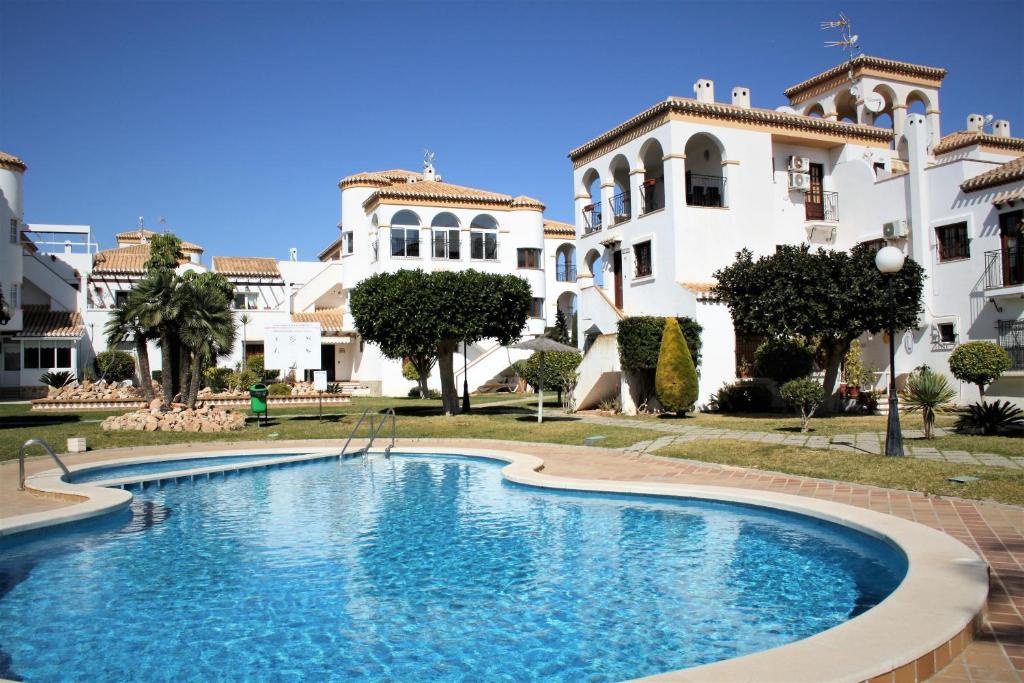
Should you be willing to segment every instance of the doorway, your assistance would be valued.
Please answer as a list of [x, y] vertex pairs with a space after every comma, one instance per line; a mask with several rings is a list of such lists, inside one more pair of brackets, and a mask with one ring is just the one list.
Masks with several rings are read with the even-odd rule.
[[810, 186], [805, 198], [805, 216], [806, 220], [824, 220], [823, 172], [823, 164], [815, 163], [809, 164]]
[[622, 267], [622, 254], [621, 250], [615, 250], [613, 257], [614, 287], [614, 295], [615, 305], [620, 311], [623, 307]]

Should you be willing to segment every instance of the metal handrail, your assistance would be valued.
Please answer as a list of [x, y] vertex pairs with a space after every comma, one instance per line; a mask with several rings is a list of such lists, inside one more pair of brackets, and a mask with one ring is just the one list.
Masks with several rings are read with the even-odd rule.
[[[345, 444], [340, 454], [338, 455], [343, 456], [346, 452], [348, 447], [357, 431], [367, 416], [369, 408], [364, 409], [364, 410], [356, 424], [351, 431]], [[372, 417], [371, 419], [371, 426], [372, 424]]]
[[42, 439], [33, 438], [26, 441], [19, 449], [19, 480], [18, 491], [25, 491], [25, 453], [28, 447], [32, 445], [38, 445], [45, 449], [62, 469], [69, 482], [72, 474], [50, 446]]
[[391, 436], [391, 444], [385, 448], [385, 455], [389, 457], [391, 449], [395, 446], [396, 440], [396, 417], [394, 408], [388, 408], [385, 412], [379, 424], [372, 433], [365, 449], [367, 453], [372, 446], [374, 441], [386, 422], [389, 415], [391, 418], [392, 433]]

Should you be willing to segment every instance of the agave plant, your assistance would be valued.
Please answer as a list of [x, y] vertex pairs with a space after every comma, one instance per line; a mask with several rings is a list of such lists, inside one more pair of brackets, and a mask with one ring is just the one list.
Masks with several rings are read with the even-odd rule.
[[993, 403], [984, 402], [971, 404], [968, 408], [968, 412], [958, 418], [955, 428], [958, 432], [970, 434], [996, 435], [1018, 426], [1024, 425], [1024, 412], [1008, 401], [997, 401]]
[[39, 380], [45, 385], [54, 388], [61, 388], [75, 381], [75, 377], [74, 373], [67, 371], [53, 371], [47, 372], [40, 376]]
[[900, 396], [906, 413], [920, 411], [923, 419], [923, 428], [925, 439], [933, 439], [933, 428], [937, 413], [944, 412], [950, 408], [950, 402], [956, 394], [955, 390], [950, 386], [945, 376], [932, 371], [926, 364], [908, 377], [906, 389]]

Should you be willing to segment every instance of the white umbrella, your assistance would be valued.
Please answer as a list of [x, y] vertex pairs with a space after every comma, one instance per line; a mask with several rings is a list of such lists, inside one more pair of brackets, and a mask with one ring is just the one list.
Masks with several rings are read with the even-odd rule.
[[548, 352], [568, 352], [579, 353], [578, 349], [574, 347], [563, 344], [545, 336], [540, 336], [533, 339], [518, 343], [509, 348], [513, 348], [534, 351], [540, 353], [540, 373], [538, 390], [539, 398], [537, 421], [541, 424], [543, 417], [543, 409], [544, 369], [544, 354]]

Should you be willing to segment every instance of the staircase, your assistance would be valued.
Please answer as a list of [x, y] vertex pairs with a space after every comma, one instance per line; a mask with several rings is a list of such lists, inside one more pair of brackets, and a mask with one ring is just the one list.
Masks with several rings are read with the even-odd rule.
[[311, 278], [298, 289], [292, 293], [292, 311], [297, 313], [313, 310], [318, 299], [334, 288], [341, 286], [342, 268], [342, 262], [335, 261], [327, 264], [324, 268]]
[[579, 376], [574, 394], [577, 409], [587, 409], [596, 407], [602, 400], [619, 398], [622, 371], [619, 359], [616, 333], [599, 335], [587, 350], [578, 369]]

